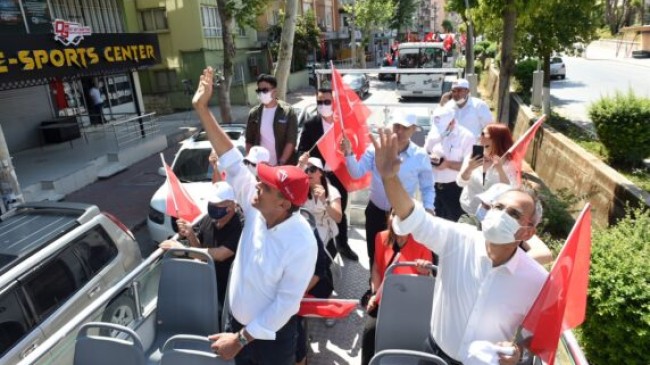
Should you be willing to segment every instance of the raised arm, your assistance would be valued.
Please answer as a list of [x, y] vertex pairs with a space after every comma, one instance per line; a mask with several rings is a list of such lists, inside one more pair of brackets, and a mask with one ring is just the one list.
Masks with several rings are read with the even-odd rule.
[[213, 83], [214, 71], [211, 67], [207, 67], [200, 76], [199, 85], [195, 94], [192, 100], [192, 104], [198, 115], [202, 125], [208, 136], [212, 147], [219, 157], [234, 147], [229, 137], [222, 129], [214, 116], [209, 109], [208, 104], [213, 92]]

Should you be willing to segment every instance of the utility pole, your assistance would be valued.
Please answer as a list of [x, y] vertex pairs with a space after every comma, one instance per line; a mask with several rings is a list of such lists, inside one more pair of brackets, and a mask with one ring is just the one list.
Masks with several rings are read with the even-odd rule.
[[3, 213], [19, 204], [24, 203], [24, 199], [20, 187], [10, 156], [2, 128], [0, 126], [0, 193], [2, 197], [2, 204], [0, 204], [0, 211]]
[[470, 14], [469, 0], [465, 0], [465, 8], [467, 23], [466, 51], [465, 53], [466, 65], [466, 76], [475, 73], [474, 64], [474, 49], [473, 44], [474, 40], [473, 23]]
[[[357, 62], [356, 41], [356, 40], [355, 17], [354, 12], [350, 14], [350, 20], [349, 22], [351, 30], [351, 48], [352, 64], [352, 68], [356, 68]], [[354, 10], [354, 3], [353, 5], [352, 4]]]

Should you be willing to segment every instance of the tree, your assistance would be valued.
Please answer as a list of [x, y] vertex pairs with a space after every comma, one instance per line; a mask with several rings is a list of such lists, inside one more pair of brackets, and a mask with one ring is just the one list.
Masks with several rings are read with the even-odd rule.
[[[600, 17], [599, 6], [596, 0], [536, 0], [530, 4], [524, 16], [520, 17], [518, 29], [524, 36], [519, 38], [518, 42], [521, 55], [525, 56], [536, 57], [543, 61], [544, 80], [543, 84], [545, 97], [544, 113], [550, 116], [550, 59], [553, 53], [573, 49], [573, 45], [578, 42], [587, 44], [596, 37], [596, 31], [600, 25]], [[580, 19], [580, 22], [575, 22], [574, 19]]]
[[[392, 0], [356, 0], [353, 5], [345, 5], [346, 12], [350, 13], [354, 19], [355, 28], [362, 33], [362, 39], [361, 48], [364, 49], [369, 42], [372, 32], [377, 29], [389, 25], [393, 12], [394, 4]], [[361, 57], [361, 68], [366, 68], [366, 64], [365, 53]], [[353, 39], [352, 42], [357, 41]]]
[[232, 123], [232, 113], [230, 97], [230, 92], [234, 70], [234, 60], [236, 53], [234, 34], [236, 24], [242, 27], [256, 27], [256, 18], [263, 13], [269, 0], [217, 0], [217, 5], [220, 19], [222, 26], [222, 38], [224, 53], [223, 69], [220, 82], [216, 83], [217, 91], [217, 102], [219, 106], [220, 114], [222, 123]]
[[628, 19], [628, 15], [631, 10], [632, 6], [632, 0], [603, 0], [603, 3], [605, 12], [604, 17], [612, 35], [618, 34], [619, 30], [623, 25], [626, 19]]
[[476, 0], [451, 0], [447, 2], [446, 10], [458, 13], [461, 17], [467, 28], [466, 45], [465, 57], [466, 61], [466, 68], [465, 75], [474, 74], [475, 71], [474, 66], [474, 27], [472, 18], [470, 14], [472, 8], [476, 7]]
[[290, 74], [292, 58], [293, 54], [294, 38], [296, 27], [296, 20], [298, 4], [298, 0], [286, 0], [285, 5], [285, 13], [278, 56], [278, 59], [274, 74], [278, 82], [277, 93], [277, 98], [284, 100], [286, 97], [288, 78]]
[[407, 29], [413, 26], [413, 16], [417, 9], [417, 5], [416, 0], [396, 0], [395, 5], [394, 14], [390, 21], [390, 29], [396, 29], [399, 35], [403, 29], [407, 28]]
[[[296, 27], [294, 38], [294, 43], [292, 59], [292, 70], [301, 70], [305, 68], [307, 61], [308, 55], [320, 47], [320, 29], [317, 24], [315, 15], [313, 10], [309, 10], [304, 16], [298, 17]], [[282, 31], [282, 25], [284, 22], [284, 13], [280, 12], [279, 22], [268, 29], [268, 46], [271, 51], [272, 58], [276, 61], [279, 53]]]
[[[454, 27], [452, 21], [448, 19], [445, 19], [441, 24], [442, 27], [445, 33], [450, 33], [454, 31]], [[459, 0], [454, 0], [457, 1]]]

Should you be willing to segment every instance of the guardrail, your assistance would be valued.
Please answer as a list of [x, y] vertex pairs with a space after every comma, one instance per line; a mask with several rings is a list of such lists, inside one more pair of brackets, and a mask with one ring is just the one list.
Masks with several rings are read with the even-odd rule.
[[157, 120], [155, 117], [156, 112], [146, 114], [129, 118], [125, 120], [112, 123], [106, 127], [114, 133], [114, 136], [118, 149], [158, 133], [159, 131]]

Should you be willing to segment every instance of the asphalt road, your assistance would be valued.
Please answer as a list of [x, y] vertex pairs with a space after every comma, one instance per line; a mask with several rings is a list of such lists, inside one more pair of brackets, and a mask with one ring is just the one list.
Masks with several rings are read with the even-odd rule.
[[650, 61], [646, 67], [615, 60], [602, 60], [570, 57], [563, 57], [567, 68], [567, 76], [565, 80], [551, 80], [551, 103], [554, 110], [566, 117], [583, 125], [587, 126], [591, 124], [587, 111], [590, 104], [604, 96], [614, 95], [616, 91], [627, 93], [629, 89], [641, 96], [650, 97]]

